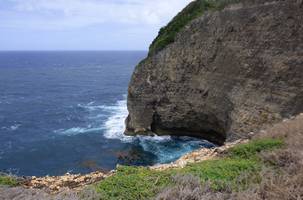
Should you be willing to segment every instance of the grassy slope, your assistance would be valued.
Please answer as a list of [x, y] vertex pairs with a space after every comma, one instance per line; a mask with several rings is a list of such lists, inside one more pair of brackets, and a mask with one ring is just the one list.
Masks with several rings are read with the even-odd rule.
[[248, 144], [238, 146], [230, 150], [229, 154], [225, 157], [221, 159], [206, 161], [189, 165], [182, 169], [173, 169], [162, 171], [153, 171], [143, 167], [130, 167], [122, 166], [117, 169], [117, 174], [101, 182], [96, 186], [97, 190], [101, 195], [103, 199], [111, 200], [118, 199], [128, 200], [143, 199], [150, 199], [155, 197], [157, 193], [158, 193], [166, 187], [173, 186], [174, 184], [173, 178], [177, 175], [186, 175], [190, 174], [200, 179], [201, 183], [209, 181], [213, 190], [221, 190], [228, 186], [238, 190], [239, 187], [243, 187], [237, 182], [239, 176], [243, 173], [252, 173], [260, 171], [264, 163], [258, 158], [257, 153], [279, 147], [282, 145], [282, 141], [278, 139], [263, 139], [259, 140], [253, 141]]
[[196, 0], [192, 2], [186, 7], [176, 16], [168, 23], [168, 25], [160, 29], [158, 36], [155, 39], [150, 46], [149, 50], [149, 54], [151, 55], [156, 53], [164, 48], [169, 44], [175, 41], [175, 38], [178, 32], [184, 28], [189, 22], [202, 15], [207, 11], [221, 10], [222, 9], [227, 5], [232, 3], [236, 3], [240, 1], [241, 0]]

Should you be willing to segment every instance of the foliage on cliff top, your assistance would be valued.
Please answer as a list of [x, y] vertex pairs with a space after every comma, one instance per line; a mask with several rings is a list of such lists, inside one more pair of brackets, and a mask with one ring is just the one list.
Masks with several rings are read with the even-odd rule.
[[175, 41], [175, 38], [178, 32], [188, 24], [189, 22], [202, 15], [207, 11], [221, 10], [222, 9], [229, 4], [238, 2], [241, 0], [196, 0], [192, 2], [186, 7], [165, 26], [166, 27], [161, 28], [157, 36], [150, 46], [149, 51], [149, 55], [155, 54], [156, 53], [164, 48], [169, 44]]
[[[232, 152], [222, 159], [211, 160], [198, 163], [191, 164], [182, 169], [171, 169], [163, 171], [156, 171], [141, 167], [134, 167], [122, 166], [118, 167], [117, 172], [114, 176], [108, 178], [101, 182], [96, 186], [103, 199], [110, 200], [121, 199], [125, 200], [144, 199], [149, 199], [154, 197], [164, 188], [175, 185], [173, 180], [176, 175], [192, 175], [198, 178], [202, 183], [208, 181], [210, 182], [210, 187], [214, 190], [220, 190], [228, 186], [236, 189], [244, 186], [238, 183], [238, 177], [244, 173], [254, 173], [260, 171], [263, 163], [256, 156], [258, 152], [281, 146], [281, 141], [276, 139], [267, 139], [265, 140], [261, 139], [248, 144], [235, 147]], [[245, 152], [241, 153], [241, 149], [245, 149]], [[249, 157], [247, 157], [247, 152], [249, 152]], [[258, 147], [256, 149], [254, 145]]]

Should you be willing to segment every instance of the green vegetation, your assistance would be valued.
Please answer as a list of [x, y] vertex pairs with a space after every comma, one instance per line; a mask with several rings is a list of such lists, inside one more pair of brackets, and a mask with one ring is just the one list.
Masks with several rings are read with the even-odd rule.
[[181, 11], [178, 15], [174, 17], [172, 21], [168, 23], [168, 25], [160, 29], [159, 33], [155, 40], [154, 40], [150, 46], [149, 50], [149, 54], [151, 55], [156, 53], [164, 48], [169, 44], [175, 41], [175, 38], [178, 32], [186, 26], [189, 22], [202, 15], [207, 11], [212, 11], [221, 10], [229, 4], [238, 2], [241, 0], [196, 0], [191, 3]]
[[249, 159], [250, 157], [250, 159], [256, 156], [256, 154], [262, 151], [267, 150], [271, 150], [275, 148], [282, 147], [283, 143], [284, 142], [280, 139], [273, 139], [268, 138], [264, 139], [254, 140], [251, 141], [247, 144], [242, 144], [230, 149], [229, 152], [230, 156], [233, 157], [237, 157]]
[[177, 175], [192, 175], [199, 178], [201, 182], [210, 182], [212, 190], [221, 190], [227, 187], [237, 189], [245, 187], [239, 183], [238, 177], [244, 173], [247, 174], [251, 174], [260, 171], [263, 164], [260, 158], [258, 159], [257, 154], [262, 151], [269, 150], [280, 147], [282, 144], [282, 140], [270, 139], [262, 139], [260, 140], [255, 140], [247, 144], [239, 145], [231, 149], [227, 156], [223, 158], [196, 163], [189, 165], [182, 169], [171, 169], [163, 171], [156, 171], [141, 167], [134, 167], [122, 166], [118, 167], [117, 172], [114, 176], [108, 178], [101, 182], [96, 186], [97, 192], [101, 194], [102, 199], [112, 200], [119, 199], [127, 200], [142, 199], [147, 199], [155, 197], [157, 193], [167, 187], [174, 185], [173, 177]]
[[211, 160], [196, 164], [193, 164], [184, 168], [184, 169], [180, 171], [183, 174], [190, 174], [199, 177], [202, 182], [210, 181], [210, 187], [215, 190], [221, 190], [227, 187], [235, 189], [239, 188], [238, 181], [238, 177], [243, 173], [251, 173], [259, 171], [261, 168], [261, 164], [255, 160], [251, 159], [229, 158], [224, 159]]
[[13, 178], [9, 176], [1, 176], [0, 174], [0, 186], [3, 185], [12, 186], [16, 186], [18, 184], [16, 180]]
[[152, 197], [156, 195], [160, 190], [162, 188], [170, 184], [171, 180], [171, 176], [175, 173], [172, 171], [166, 171], [160, 172], [156, 171], [152, 171], [146, 168], [140, 167], [133, 167], [121, 166], [117, 168], [117, 172], [114, 176], [110, 177], [103, 181], [99, 183], [97, 187], [97, 191], [102, 194], [102, 199], [112, 200], [117, 199], [129, 200], [140, 199], [144, 199]]

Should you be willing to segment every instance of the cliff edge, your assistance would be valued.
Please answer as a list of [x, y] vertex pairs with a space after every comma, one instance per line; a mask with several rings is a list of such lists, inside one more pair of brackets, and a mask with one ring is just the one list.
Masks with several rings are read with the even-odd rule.
[[[230, 4], [216, 4], [221, 0], [197, 0], [192, 3], [174, 18], [167, 27], [160, 30], [159, 35], [151, 46], [149, 54], [135, 69], [129, 85], [128, 96], [128, 105], [129, 115], [126, 121], [126, 135], [144, 134], [171, 135], [182, 135], [198, 137], [220, 144], [227, 140], [246, 137], [249, 132], [256, 131], [268, 124], [274, 123], [284, 118], [303, 112], [303, 0], [245, 0]], [[179, 30], [174, 27], [174, 23], [178, 25]], [[183, 20], [180, 26], [179, 19]]]

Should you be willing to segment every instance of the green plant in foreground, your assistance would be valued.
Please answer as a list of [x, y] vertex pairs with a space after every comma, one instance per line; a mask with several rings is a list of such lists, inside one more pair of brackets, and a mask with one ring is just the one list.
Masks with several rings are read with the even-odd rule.
[[159, 188], [163, 188], [165, 186], [169, 185], [171, 181], [171, 177], [174, 172], [169, 170], [161, 172], [153, 171], [143, 167], [137, 167], [121, 166], [117, 168], [117, 173], [113, 176], [108, 178], [97, 185], [97, 191], [102, 194], [102, 199], [112, 200], [113, 199], [121, 199], [125, 200], [140, 199], [144, 199], [152, 197], [158, 192], [159, 192]]
[[181, 171], [180, 173], [191, 174], [200, 178], [201, 182], [209, 181], [212, 184], [210, 185], [213, 190], [219, 190], [223, 189], [227, 186], [231, 188], [235, 189], [240, 186], [237, 183], [237, 178], [244, 173], [249, 173], [258, 172], [261, 168], [261, 164], [255, 160], [246, 159], [242, 159], [236, 158], [237, 159], [227, 158], [222, 159], [212, 160], [207, 161], [197, 164], [193, 164], [188, 166]]
[[13, 186], [14, 186], [18, 185], [17, 181], [13, 178], [9, 176], [0, 176], [0, 185]]
[[[253, 180], [250, 175], [258, 174], [264, 164], [261, 160], [257, 158], [257, 154], [262, 151], [275, 149], [282, 146], [283, 142], [281, 140], [271, 139], [253, 140], [247, 144], [238, 145], [230, 150], [227, 157], [190, 164], [182, 169], [170, 169], [162, 171], [149, 170], [148, 168], [140, 167], [118, 166], [116, 174], [102, 181], [96, 185], [96, 190], [103, 197], [100, 199], [113, 200], [123, 200], [152, 199], [160, 191], [169, 186], [173, 186], [174, 182], [173, 177], [177, 175], [187, 175], [189, 174], [199, 178], [202, 182], [210, 182], [212, 190], [224, 190], [225, 188], [229, 188], [233, 190], [240, 190], [245, 187], [250, 182], [258, 181], [258, 178]], [[244, 175], [250, 177], [239, 181], [239, 177]]]

